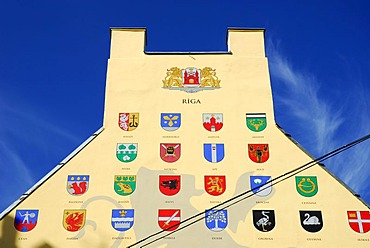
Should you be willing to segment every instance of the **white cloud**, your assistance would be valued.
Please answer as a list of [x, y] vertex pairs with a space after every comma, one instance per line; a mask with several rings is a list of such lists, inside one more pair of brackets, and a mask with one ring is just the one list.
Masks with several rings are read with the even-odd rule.
[[[267, 51], [271, 76], [271, 81], [273, 88], [274, 101], [277, 122], [287, 131], [293, 133], [293, 137], [300, 143], [312, 154], [317, 157], [325, 154], [330, 151], [369, 133], [370, 129], [368, 123], [370, 122], [368, 97], [361, 81], [353, 82], [348, 82], [348, 85], [357, 85], [356, 87], [352, 87], [342, 94], [341, 99], [347, 99], [340, 102], [333, 100], [335, 96], [330, 95], [330, 92], [320, 93], [320, 86], [324, 84], [312, 74], [300, 68], [295, 68], [289, 60], [281, 53], [278, 45], [269, 40], [267, 42]], [[369, 168], [370, 160], [370, 141], [367, 141], [329, 160], [325, 163], [331, 171], [348, 185], [356, 192], [360, 193], [365, 192], [368, 186], [367, 182], [370, 177], [370, 172]]]
[[[12, 100], [9, 95], [3, 95], [4, 93], [0, 97], [0, 185], [0, 192], [1, 196], [0, 211], [5, 208], [36, 183], [40, 176], [36, 171], [40, 170], [41, 165], [34, 162], [33, 164], [29, 161], [42, 161], [46, 157], [50, 158], [55, 155], [60, 148], [52, 144], [53, 140], [56, 140], [62, 144], [66, 142], [70, 144], [73, 143], [77, 144], [81, 141], [69, 132], [47, 121], [36, 112], [31, 110], [30, 106], [25, 106]], [[48, 166], [52, 168], [55, 164], [43, 165], [45, 170]]]

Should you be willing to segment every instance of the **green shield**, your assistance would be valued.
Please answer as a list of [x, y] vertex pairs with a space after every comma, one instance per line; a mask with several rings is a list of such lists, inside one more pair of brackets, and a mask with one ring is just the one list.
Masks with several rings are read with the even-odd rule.
[[138, 144], [136, 143], [117, 143], [116, 153], [116, 157], [122, 162], [126, 162], [125, 163], [133, 161], [137, 156], [138, 148]]
[[136, 187], [136, 176], [132, 175], [115, 175], [114, 178], [114, 189], [116, 193], [120, 195], [125, 196], [132, 194], [135, 191]]
[[257, 132], [263, 131], [266, 127], [267, 125], [266, 118], [266, 114], [262, 113], [247, 113], [246, 116], [246, 124], [248, 128], [252, 131]]
[[297, 176], [295, 177], [296, 183], [296, 188], [299, 194], [306, 197], [311, 197], [317, 194], [318, 190], [318, 186], [317, 177], [315, 176]]

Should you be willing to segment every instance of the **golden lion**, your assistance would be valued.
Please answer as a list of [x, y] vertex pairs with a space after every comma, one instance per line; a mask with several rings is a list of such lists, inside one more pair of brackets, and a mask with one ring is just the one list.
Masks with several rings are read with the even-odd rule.
[[176, 67], [171, 67], [173, 68], [167, 69], [167, 71], [166, 76], [164, 80], [162, 80], [163, 82], [163, 87], [166, 88], [175, 86], [180, 87], [184, 87], [182, 83], [181, 76], [182, 78], [182, 71], [180, 68]]
[[204, 87], [208, 86], [218, 88], [220, 87], [220, 81], [216, 75], [215, 69], [213, 69], [209, 67], [206, 67], [201, 70], [201, 77], [202, 75], [201, 83], [199, 87]]

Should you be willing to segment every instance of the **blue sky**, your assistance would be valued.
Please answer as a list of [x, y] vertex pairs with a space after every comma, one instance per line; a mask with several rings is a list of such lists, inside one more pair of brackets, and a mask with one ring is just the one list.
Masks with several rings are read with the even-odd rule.
[[[276, 118], [278, 124], [314, 156], [319, 156], [337, 147], [370, 133], [370, 60], [369, 1], [316, 1], [255, 1], [241, 0], [227, 1], [115, 1], [34, 1], [2, 0], [0, 13], [0, 212], [6, 208], [39, 180], [88, 137], [102, 126], [106, 69], [110, 43], [109, 27], [147, 27], [147, 51], [226, 51], [226, 27], [266, 28], [266, 50], [269, 62]], [[370, 140], [325, 162], [330, 170], [370, 203], [370, 164], [369, 160]]]

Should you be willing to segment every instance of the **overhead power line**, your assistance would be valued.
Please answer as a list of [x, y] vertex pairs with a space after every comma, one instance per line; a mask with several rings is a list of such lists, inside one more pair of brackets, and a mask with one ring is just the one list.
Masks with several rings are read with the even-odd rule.
[[[298, 167], [270, 180], [263, 184], [239, 194], [207, 210], [203, 211], [191, 216], [180, 222], [170, 226], [167, 228], [152, 234], [126, 247], [130, 248], [140, 244], [143, 244], [139, 247], [144, 247], [154, 243], [177, 232], [189, 227], [194, 224], [205, 218], [206, 211], [214, 210], [215, 212], [220, 211], [238, 203], [254, 195], [253, 190], [258, 190], [256, 189], [262, 188], [268, 184], [272, 186], [284, 181], [289, 178], [316, 165], [349, 149], [369, 139], [370, 137], [370, 133], [356, 140], [334, 150], [320, 157]], [[175, 227], [177, 227], [182, 224], [182, 226], [171, 232], [163, 234], [165, 232]], [[147, 241], [151, 238], [155, 238], [153, 240]], [[160, 234], [164, 235], [159, 236]], [[146, 243], [143, 242], [149, 241]]]

